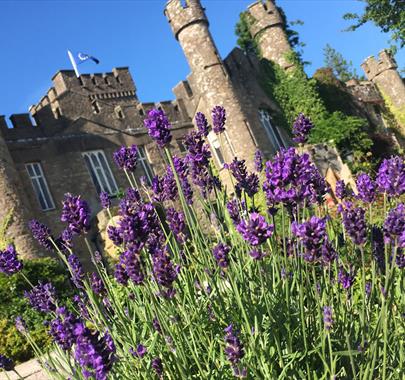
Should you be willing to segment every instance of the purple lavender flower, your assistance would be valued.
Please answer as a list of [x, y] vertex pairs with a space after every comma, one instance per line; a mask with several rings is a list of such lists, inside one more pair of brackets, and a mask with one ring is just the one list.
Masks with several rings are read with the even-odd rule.
[[198, 132], [205, 137], [207, 137], [209, 132], [209, 127], [208, 122], [204, 114], [200, 112], [197, 112], [195, 116], [195, 120]]
[[346, 290], [350, 289], [354, 282], [356, 273], [355, 272], [351, 267], [348, 273], [343, 267], [341, 267], [338, 273], [338, 283]]
[[212, 110], [213, 131], [217, 134], [219, 134], [225, 131], [226, 113], [225, 109], [221, 106], [215, 106]]
[[351, 193], [345, 184], [346, 183], [342, 180], [338, 180], [336, 183], [335, 192], [336, 197], [342, 200], [350, 196], [351, 194]]
[[398, 248], [396, 254], [396, 264], [399, 269], [401, 269], [405, 268], [405, 255], [402, 248]]
[[249, 253], [250, 256], [255, 260], [261, 260], [265, 255], [265, 254], [262, 250], [258, 249], [252, 249]]
[[390, 196], [399, 196], [405, 193], [405, 167], [404, 158], [396, 156], [389, 159], [385, 159], [380, 166], [376, 179], [377, 185], [380, 191], [385, 193]]
[[90, 276], [90, 284], [92, 289], [94, 293], [100, 296], [100, 295], [104, 295], [106, 292], [106, 290], [104, 284], [102, 280], [98, 274], [93, 272]]
[[225, 349], [225, 353], [229, 362], [230, 362], [233, 368], [237, 366], [242, 358], [244, 357], [244, 348], [238, 336], [237, 332], [233, 330], [233, 325], [231, 324], [224, 329], [226, 334], [225, 337], [225, 341], [226, 345]]
[[0, 355], [0, 369], [4, 369], [6, 371], [11, 371], [14, 369], [14, 365], [13, 361], [9, 358], [1, 354]]
[[166, 170], [166, 174], [163, 176], [162, 183], [163, 199], [165, 200], [169, 200], [173, 201], [176, 200], [178, 194], [178, 190], [174, 174], [170, 166], [168, 166]]
[[61, 221], [68, 223], [68, 228], [75, 234], [79, 234], [82, 232], [87, 232], [90, 228], [90, 209], [86, 201], [82, 200], [80, 196], [74, 196], [69, 193], [67, 193], [63, 202], [63, 206], [62, 210]]
[[72, 299], [74, 304], [76, 305], [80, 313], [80, 316], [84, 319], [89, 319], [90, 317], [89, 312], [87, 306], [87, 302], [89, 302], [85, 299], [83, 293], [82, 296], [75, 294]]
[[160, 334], [162, 334], [162, 331], [161, 326], [157, 317], [154, 317], [152, 321], [153, 328]]
[[255, 168], [258, 173], [262, 172], [264, 167], [263, 162], [263, 155], [261, 151], [257, 149], [255, 152], [254, 158]]
[[110, 197], [108, 193], [104, 191], [102, 191], [99, 196], [101, 205], [103, 209], [107, 209], [111, 207], [111, 201]]
[[303, 113], [300, 113], [293, 123], [293, 134], [294, 136], [293, 141], [297, 143], [304, 143], [307, 141], [310, 130], [314, 127], [310, 119], [306, 117]]
[[329, 306], [324, 306], [323, 309], [323, 318], [325, 329], [329, 331], [332, 327], [334, 322], [333, 320], [332, 313], [332, 308]]
[[179, 212], [175, 210], [175, 209], [171, 207], [167, 209], [166, 214], [170, 229], [173, 233], [179, 243], [184, 243], [186, 240], [185, 230], [186, 226], [185, 221], [185, 216], [183, 212], [179, 211]]
[[136, 250], [132, 249], [128, 249], [128, 250], [124, 252], [121, 256], [120, 260], [121, 264], [125, 266], [125, 270], [128, 277], [135, 284], [140, 286], [143, 282], [145, 277], [144, 275], [142, 261], [140, 254]]
[[26, 333], [27, 331], [27, 326], [25, 320], [21, 317], [23, 316], [17, 316], [15, 319], [15, 326], [17, 330], [21, 333]]
[[141, 196], [138, 190], [133, 188], [128, 188], [125, 193], [125, 194], [124, 198], [120, 201], [119, 205], [119, 209], [120, 215], [134, 215], [136, 212], [141, 201]]
[[368, 297], [369, 296], [370, 296], [372, 290], [372, 286], [371, 282], [367, 281], [369, 282], [366, 282], [365, 287], [365, 291]]
[[128, 283], [129, 278], [125, 269], [125, 268], [122, 263], [119, 263], [115, 265], [114, 276], [117, 282], [122, 285], [126, 286]]
[[325, 243], [327, 237], [326, 234], [326, 218], [319, 218], [313, 215], [308, 221], [301, 224], [296, 223], [298, 222], [293, 222], [291, 226], [292, 233], [296, 236], [299, 237], [304, 249], [304, 253], [303, 256], [306, 261], [311, 262], [315, 262], [321, 259], [323, 253], [322, 249]]
[[156, 357], [152, 360], [151, 365], [157, 376], [161, 379], [163, 378], [163, 365], [162, 360], [158, 357]]
[[173, 284], [176, 279], [178, 275], [178, 270], [173, 264], [171, 260], [169, 255], [165, 249], [158, 249], [154, 254], [152, 258], [153, 264], [153, 274], [156, 282], [163, 287], [167, 288], [166, 294], [172, 296], [174, 295], [173, 290]]
[[147, 353], [148, 352], [146, 347], [144, 345], [140, 344], [138, 344], [136, 348], [137, 349], [130, 348], [130, 350], [129, 350], [132, 355], [138, 358], [143, 358]]
[[83, 280], [85, 275], [83, 269], [82, 265], [79, 259], [76, 255], [72, 254], [68, 256], [68, 263], [71, 274], [71, 279], [75, 286], [79, 289], [83, 289], [84, 287]]
[[187, 177], [188, 177], [189, 171], [188, 161], [187, 157], [183, 158], [178, 157], [173, 155], [173, 164], [176, 172], [180, 181], [181, 189], [186, 200], [187, 204], [191, 205], [193, 202], [193, 191]]
[[56, 318], [50, 322], [50, 328], [49, 333], [53, 339], [62, 349], [66, 351], [70, 350], [75, 342], [74, 330], [77, 323], [80, 323], [80, 320], [66, 309], [65, 307], [61, 307], [56, 310]]
[[74, 358], [81, 367], [83, 376], [87, 379], [106, 380], [108, 374], [112, 367], [115, 360], [115, 353], [116, 349], [111, 337], [107, 332], [102, 336], [97, 332], [92, 331], [83, 324], [85, 323], [77, 323], [74, 329], [74, 334], [76, 340]]
[[13, 245], [9, 245], [5, 250], [0, 250], [0, 272], [3, 273], [8, 276], [12, 275], [22, 270], [23, 269], [23, 265], [22, 261], [18, 260], [18, 255]]
[[48, 250], [52, 250], [55, 246], [51, 243], [50, 239], [52, 239], [51, 231], [46, 225], [41, 223], [37, 220], [31, 220], [28, 225], [31, 231], [33, 236], [41, 246], [42, 246]]
[[294, 210], [297, 205], [305, 204], [306, 206], [317, 203], [321, 203], [325, 194], [328, 190], [325, 180], [318, 170], [315, 165], [311, 163], [308, 154], [298, 155], [293, 147], [288, 149], [281, 149], [271, 161], [266, 162], [266, 179], [263, 185], [263, 189], [266, 195], [268, 206], [272, 208], [282, 202], [289, 210]]
[[382, 229], [376, 226], [373, 226], [371, 230], [372, 236], [372, 250], [373, 256], [381, 273], [385, 273], [385, 254], [384, 241], [384, 237]]
[[356, 207], [350, 202], [345, 202], [344, 207], [341, 205], [339, 205], [338, 210], [342, 215], [343, 220], [343, 224], [346, 232], [355, 245], [364, 245], [367, 240], [367, 226], [365, 216], [365, 210], [360, 207]]
[[404, 232], [405, 230], [405, 204], [401, 203], [394, 208], [390, 210], [386, 219], [383, 226], [384, 232], [384, 239], [386, 243], [395, 244]]
[[220, 268], [227, 268], [229, 264], [228, 257], [228, 255], [230, 251], [230, 247], [223, 243], [219, 243], [214, 247], [213, 251], [213, 255], [217, 263]]
[[249, 215], [249, 221], [241, 220], [237, 227], [237, 230], [247, 242], [254, 246], [257, 246], [265, 242], [272, 234], [274, 228], [273, 225], [268, 224], [263, 216], [258, 213], [254, 212]]
[[148, 113], [148, 117], [144, 120], [144, 124], [148, 131], [150, 137], [155, 140], [160, 148], [163, 148], [169, 144], [172, 138], [170, 132], [171, 126], [168, 119], [163, 110], [153, 109]]
[[239, 160], [235, 157], [231, 164], [224, 164], [224, 168], [229, 169], [236, 180], [235, 189], [236, 195], [241, 198], [242, 190], [250, 197], [257, 193], [259, 185], [259, 179], [256, 173], [248, 174], [247, 169], [245, 164], [245, 160]]
[[239, 203], [238, 199], [235, 198], [227, 202], [226, 207], [228, 211], [229, 215], [231, 219], [234, 224], [235, 225], [239, 224], [241, 219], [239, 207]]
[[136, 145], [131, 145], [130, 147], [120, 146], [122, 147], [113, 153], [113, 158], [116, 164], [121, 170], [125, 170], [130, 172], [134, 172], [136, 170], [138, 157], [138, 149]]
[[47, 313], [55, 310], [56, 308], [55, 304], [56, 296], [56, 291], [54, 287], [51, 283], [44, 284], [40, 283], [29, 291], [25, 291], [24, 295], [29, 301], [31, 306], [38, 311]]
[[362, 173], [357, 176], [356, 182], [356, 186], [358, 191], [357, 198], [361, 200], [366, 203], [371, 203], [375, 200], [376, 196], [376, 186], [374, 182], [367, 174], [363, 173]]
[[336, 259], [337, 255], [336, 251], [327, 237], [326, 237], [322, 245], [321, 251], [322, 253], [322, 261], [324, 265], [329, 265], [333, 263]]

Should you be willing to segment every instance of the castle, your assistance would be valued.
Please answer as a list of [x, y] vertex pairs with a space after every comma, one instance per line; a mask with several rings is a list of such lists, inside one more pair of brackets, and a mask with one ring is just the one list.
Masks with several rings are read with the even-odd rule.
[[[112, 153], [122, 145], [136, 144], [139, 149], [139, 162], [136, 177], [144, 176], [150, 181], [156, 173], [161, 173], [163, 164], [160, 152], [150, 139], [142, 121], [151, 108], [163, 109], [171, 121], [173, 138], [171, 146], [172, 153], [184, 155], [183, 137], [193, 126], [194, 115], [199, 111], [208, 116], [215, 105], [223, 105], [227, 111], [227, 129], [221, 145], [216, 135], [211, 133], [208, 137], [219, 170], [234, 157], [251, 158], [257, 148], [270, 158], [279, 148], [290, 145], [290, 133], [273, 123], [273, 115], [280, 112], [275, 102], [266, 94], [260, 83], [261, 68], [259, 59], [236, 48], [223, 60], [220, 56], [210, 33], [208, 19], [199, 0], [169, 0], [164, 12], [175, 37], [181, 45], [191, 70], [187, 78], [174, 87], [175, 100], [144, 104], [137, 98], [136, 89], [128, 68], [115, 68], [109, 73], [76, 76], [73, 70], [59, 70], [52, 79], [53, 85], [37, 104], [30, 107], [29, 114], [15, 114], [10, 117], [12, 128], [7, 127], [4, 116], [0, 116], [0, 220], [12, 211], [13, 217], [9, 232], [20, 254], [28, 259], [45, 254], [33, 239], [27, 226], [28, 221], [35, 218], [46, 224], [57, 234], [60, 230], [61, 201], [65, 193], [81, 194], [89, 202], [95, 217], [100, 210], [98, 193], [102, 190], [114, 195], [118, 189], [127, 187], [125, 175], [117, 169], [112, 160]], [[370, 56], [363, 65], [368, 81], [360, 82], [352, 80], [345, 85], [359, 114], [384, 128], [379, 109], [385, 105], [382, 93], [398, 110], [405, 107], [405, 87], [392, 58], [383, 50], [378, 61]], [[272, 0], [260, 1], [249, 6], [248, 11], [254, 21], [250, 26], [250, 32], [257, 42], [263, 59], [273, 61], [288, 71], [292, 65], [285, 58], [290, 49], [282, 19]], [[89, 236], [96, 243], [96, 237]]]

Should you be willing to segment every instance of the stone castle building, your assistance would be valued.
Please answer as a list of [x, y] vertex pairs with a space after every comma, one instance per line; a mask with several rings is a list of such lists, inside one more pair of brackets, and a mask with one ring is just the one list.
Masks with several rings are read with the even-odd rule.
[[[11, 115], [11, 129], [7, 124], [4, 116], [0, 116], [0, 220], [12, 211], [13, 217], [9, 232], [21, 255], [28, 258], [42, 256], [43, 252], [33, 240], [27, 226], [29, 220], [35, 218], [46, 224], [57, 234], [61, 231], [60, 217], [62, 200], [65, 193], [81, 194], [90, 204], [95, 218], [100, 209], [98, 193], [105, 190], [112, 195], [128, 185], [125, 176], [112, 162], [112, 153], [122, 145], [136, 144], [139, 149], [139, 162], [136, 177], [145, 176], [149, 180], [163, 169], [161, 154], [149, 137], [142, 121], [151, 108], [161, 108], [167, 113], [173, 127], [172, 152], [181, 155], [185, 150], [181, 139], [192, 128], [194, 116], [199, 110], [209, 116], [214, 105], [223, 105], [227, 111], [227, 130], [221, 143], [213, 133], [208, 138], [218, 168], [236, 156], [250, 161], [256, 149], [260, 149], [269, 158], [280, 148], [290, 145], [289, 132], [273, 123], [273, 116], [280, 111], [274, 101], [266, 93], [260, 84], [261, 67], [258, 58], [235, 47], [225, 59], [221, 58], [209, 30], [209, 23], [200, 0], [169, 0], [164, 12], [175, 37], [181, 45], [191, 70], [187, 78], [174, 87], [175, 100], [144, 103], [137, 98], [136, 88], [128, 68], [115, 68], [109, 73], [76, 76], [73, 70], [59, 70], [52, 79], [52, 86], [37, 104], [30, 107], [29, 113]], [[369, 57], [363, 65], [369, 81], [347, 83], [347, 89], [359, 114], [384, 128], [378, 108], [385, 106], [381, 91], [398, 107], [403, 107], [405, 100], [405, 89], [393, 60], [386, 52], [382, 52], [378, 61]], [[290, 50], [282, 19], [273, 2], [256, 1], [247, 10], [252, 15], [251, 35], [256, 38], [262, 57], [275, 62], [287, 70], [291, 67], [284, 57]], [[330, 149], [325, 145], [312, 152], [319, 158], [321, 168], [323, 155], [330, 158]], [[97, 237], [90, 234], [96, 245]], [[337, 167], [343, 164], [335, 159]]]

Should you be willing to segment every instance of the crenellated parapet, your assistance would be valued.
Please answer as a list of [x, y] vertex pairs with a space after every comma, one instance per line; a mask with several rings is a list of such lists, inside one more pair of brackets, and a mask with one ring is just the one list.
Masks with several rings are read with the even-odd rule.
[[366, 59], [361, 66], [363, 69], [368, 79], [377, 86], [385, 101], [387, 106], [395, 117], [397, 122], [401, 128], [404, 135], [405, 135], [405, 85], [403, 80], [397, 70], [397, 65], [394, 59], [388, 50], [382, 50], [379, 54], [377, 59], [372, 56]]
[[249, 6], [247, 11], [249, 16], [249, 29], [252, 36], [256, 41], [263, 58], [275, 62], [285, 69], [287, 69], [293, 66], [286, 57], [291, 50], [285, 30], [284, 20], [277, 7], [274, 1], [270, 0], [259, 0]]
[[164, 13], [167, 18], [176, 39], [178, 39], [179, 33], [184, 29], [191, 24], [196, 23], [202, 23], [208, 26], [208, 20], [205, 14], [205, 11], [201, 4], [199, 0], [171, 0], [167, 2]]

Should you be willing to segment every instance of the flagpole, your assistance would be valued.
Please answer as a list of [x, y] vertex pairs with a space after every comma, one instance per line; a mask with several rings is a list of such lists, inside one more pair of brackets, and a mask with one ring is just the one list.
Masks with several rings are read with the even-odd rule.
[[74, 58], [72, 54], [68, 49], [67, 51], [68, 55], [74, 70], [77, 77], [79, 78], [80, 74], [78, 70], [77, 65]]

